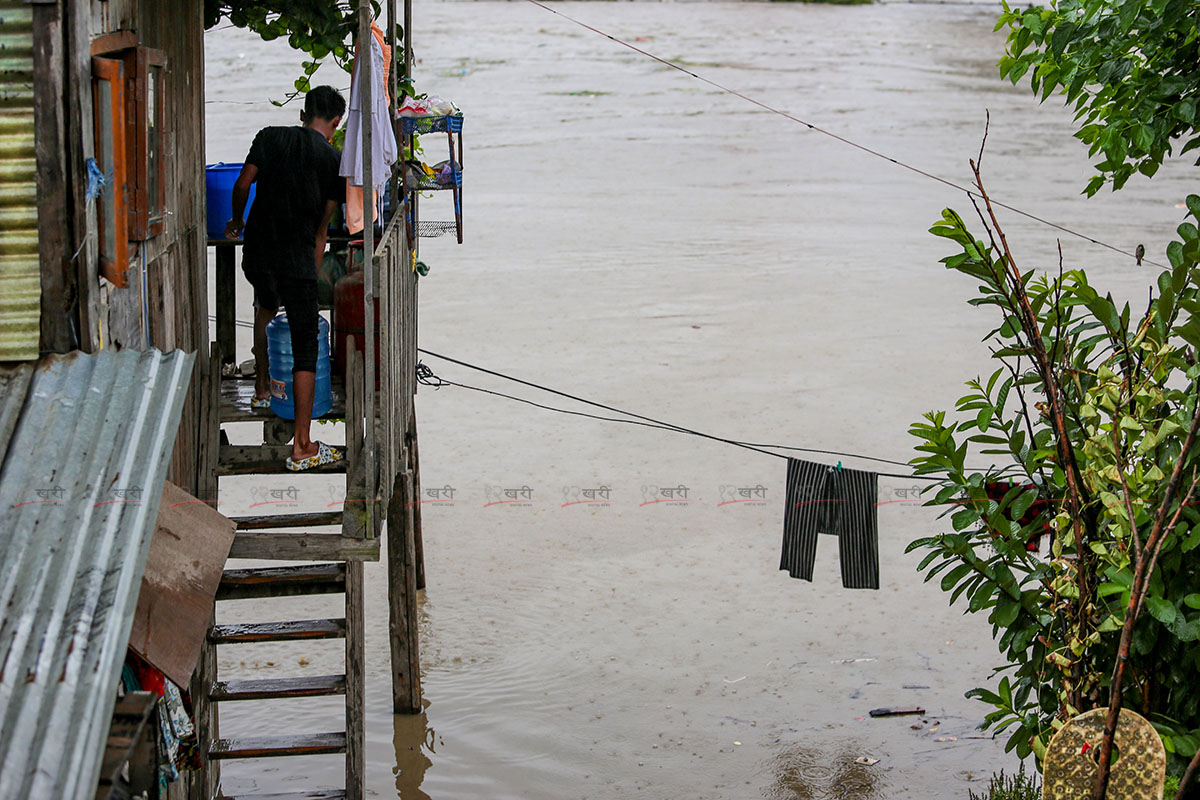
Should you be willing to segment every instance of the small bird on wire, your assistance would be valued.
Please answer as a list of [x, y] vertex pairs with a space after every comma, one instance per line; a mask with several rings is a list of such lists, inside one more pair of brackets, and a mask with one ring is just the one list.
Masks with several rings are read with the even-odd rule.
[[1145, 253], [1145, 246], [1142, 244], [1138, 244], [1135, 249], [1135, 257], [1137, 266], [1141, 266]]

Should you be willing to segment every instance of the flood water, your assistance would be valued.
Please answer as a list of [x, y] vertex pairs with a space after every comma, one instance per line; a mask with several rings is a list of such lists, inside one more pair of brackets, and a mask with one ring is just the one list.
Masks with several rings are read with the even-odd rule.
[[[404, 798], [957, 798], [1015, 759], [975, 728], [989, 709], [962, 693], [985, 682], [999, 660], [985, 619], [964, 617], [935, 586], [923, 584], [905, 544], [942, 528], [935, 515], [912, 501], [911, 479], [880, 477], [881, 590], [852, 592], [839, 586], [836, 540], [822, 536], [812, 584], [778, 572], [785, 466], [784, 460], [682, 434], [570, 416], [459, 388], [421, 389], [417, 401], [424, 487], [450, 487], [453, 500], [423, 506], [428, 589], [420, 612], [425, 715], [391, 716], [384, 565], [368, 565], [368, 796]], [[990, 368], [981, 338], [997, 321], [965, 303], [975, 287], [937, 262], [953, 251], [926, 231], [946, 206], [973, 213], [962, 194], [755, 107], [524, 2], [414, 3], [418, 88], [453, 99], [465, 112], [465, 242], [421, 240], [421, 347], [589, 399], [722, 437], [908, 460], [913, 441], [905, 429], [927, 409], [952, 407], [964, 381]], [[989, 110], [992, 124], [982, 166], [992, 194], [1008, 203], [1161, 261], [1194, 172], [1179, 164], [1088, 201], [1078, 194], [1092, 172], [1065, 110], [1000, 81], [994, 66], [1002, 51], [993, 5], [822, 5], [735, 3], [555, 3], [553, 7], [748, 95], [921, 168], [966, 184]], [[217, 30], [207, 37], [208, 161], [241, 161], [257, 128], [294, 122], [298, 108], [269, 106], [292, 86], [301, 56], [236, 30]], [[341, 730], [341, 698], [226, 705], [221, 735]], [[269, 677], [340, 672], [340, 643], [221, 648], [222, 677]], [[341, 756], [225, 765], [226, 792], [281, 791], [343, 785]], [[1062, 238], [1066, 267], [1084, 266], [1101, 290], [1141, 301], [1157, 270], [1071, 237]], [[1022, 268], [1057, 269], [1056, 231], [1011, 214], [1001, 216]], [[222, 608], [229, 620], [341, 616], [334, 598], [311, 598]], [[442, 377], [573, 410], [595, 410], [426, 356], [425, 362]], [[341, 497], [329, 478], [278, 478], [301, 493], [294, 511], [323, 508]], [[262, 495], [224, 480], [221, 511], [243, 515]], [[809, 455], [815, 461], [904, 474], [905, 468], [843, 456]], [[920, 705], [925, 716], [870, 719], [869, 709]], [[448, 194], [423, 201], [423, 219], [450, 219]], [[426, 161], [443, 159], [444, 139], [428, 136]], [[324, 67], [318, 78], [344, 89], [347, 77]], [[686, 500], [663, 502], [662, 487], [687, 489]], [[574, 502], [603, 485], [608, 503]]]

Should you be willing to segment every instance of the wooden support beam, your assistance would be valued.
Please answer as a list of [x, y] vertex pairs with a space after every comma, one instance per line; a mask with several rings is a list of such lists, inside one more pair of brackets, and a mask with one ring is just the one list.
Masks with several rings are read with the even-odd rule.
[[216, 510], [218, 498], [218, 479], [217, 474], [220, 446], [220, 426], [219, 422], [221, 353], [219, 344], [214, 342], [210, 346], [209, 357], [201, 372], [200, 415], [196, 459], [197, 483], [197, 497]]
[[38, 248], [41, 279], [41, 304], [40, 347], [42, 351], [66, 352], [74, 348], [76, 340], [74, 302], [76, 296], [74, 267], [68, 248], [68, 196], [64, 170], [66, 155], [64, 136], [64, 63], [63, 14], [61, 2], [33, 4], [34, 114], [34, 145], [36, 164]]
[[409, 459], [408, 469], [412, 470], [413, 478], [414, 503], [412, 507], [413, 515], [415, 565], [416, 573], [416, 589], [421, 590], [426, 589], [426, 580], [424, 564], [422, 521], [422, 505], [420, 501], [422, 497], [416, 414], [414, 408], [409, 421], [408, 449]]
[[[364, 442], [364, 455], [369, 464], [366, 473], [368, 497], [374, 499], [378, 494], [378, 466], [380, 457], [377, 442], [375, 375], [376, 371], [376, 329], [374, 253], [375, 247], [374, 224], [374, 202], [363, 202], [364, 342], [364, 415], [366, 422]], [[360, 109], [373, 109], [372, 94], [376, 81], [370, 56], [372, 9], [369, 0], [358, 0], [359, 24], [357, 42], [358, 51], [366, 56], [359, 61], [360, 75], [358, 86], [360, 93]], [[364, 197], [369, 197], [376, 184], [372, 172], [374, 158], [364, 158], [362, 174]], [[374, 134], [373, 123], [361, 125], [362, 153], [369, 154], [374, 152], [372, 144]], [[375, 519], [379, 510], [374, 507], [374, 503], [366, 503], [368, 528], [373, 534], [376, 529]]]
[[414, 500], [412, 472], [397, 473], [387, 516], [389, 601], [389, 621], [392, 667], [393, 711], [398, 714], [415, 714], [422, 712], [417, 614], [417, 601], [413, 517], [412, 511]]
[[62, 232], [72, 254], [75, 294], [74, 302], [79, 328], [80, 350], [95, 354], [101, 345], [99, 271], [95, 236], [89, 241], [86, 158], [95, 157], [91, 55], [88, 45], [92, 37], [92, 7], [90, 3], [65, 2], [66, 119], [65, 144], [67, 154], [66, 181], [68, 188], [68, 224]]
[[365, 754], [365, 655], [364, 578], [362, 561], [346, 563], [345, 590], [346, 612], [346, 647], [345, 651], [346, 695], [346, 744], [345, 783], [347, 800], [362, 800], [364, 792]]
[[236, 361], [236, 271], [235, 267], [236, 247], [231, 243], [227, 245], [215, 246], [216, 295], [216, 339], [223, 355], [223, 363], [232, 363]]
[[[189, 797], [209, 800], [215, 797], [220, 781], [220, 764], [208, 757], [207, 744], [219, 738], [219, 727], [216, 707], [209, 697], [209, 689], [217, 678], [216, 648], [206, 637], [196, 669], [191, 682], [191, 693], [195, 718], [197, 739], [200, 747], [200, 769], [192, 773], [188, 773]], [[215, 626], [215, 612], [210, 618], [209, 629]]]

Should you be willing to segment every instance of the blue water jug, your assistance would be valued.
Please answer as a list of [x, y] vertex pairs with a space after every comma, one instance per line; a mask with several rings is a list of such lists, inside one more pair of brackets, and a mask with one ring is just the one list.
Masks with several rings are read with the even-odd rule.
[[[272, 411], [281, 418], [291, 419], [295, 417], [292, 375], [293, 363], [290, 328], [286, 313], [279, 313], [267, 326], [268, 351], [271, 398], [270, 403]], [[318, 418], [329, 412], [332, 406], [331, 374], [329, 336], [329, 324], [323, 316], [318, 315], [318, 349], [312, 418]]]

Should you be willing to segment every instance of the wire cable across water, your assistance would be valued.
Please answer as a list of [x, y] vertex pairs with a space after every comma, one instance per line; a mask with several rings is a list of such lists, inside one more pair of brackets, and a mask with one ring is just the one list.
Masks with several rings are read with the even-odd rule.
[[[539, 0], [525, 0], [531, 4], [668, 67], [676, 70], [717, 89], [856, 149], [964, 193], [973, 198], [984, 199], [978, 191], [900, 160], [817, 125], [695, 72], [685, 67], [647, 51], [547, 5]], [[1062, 232], [1137, 260], [1136, 254], [1026, 211], [991, 198], [991, 204]], [[1163, 268], [1167, 265], [1143, 258], [1139, 262]]]

